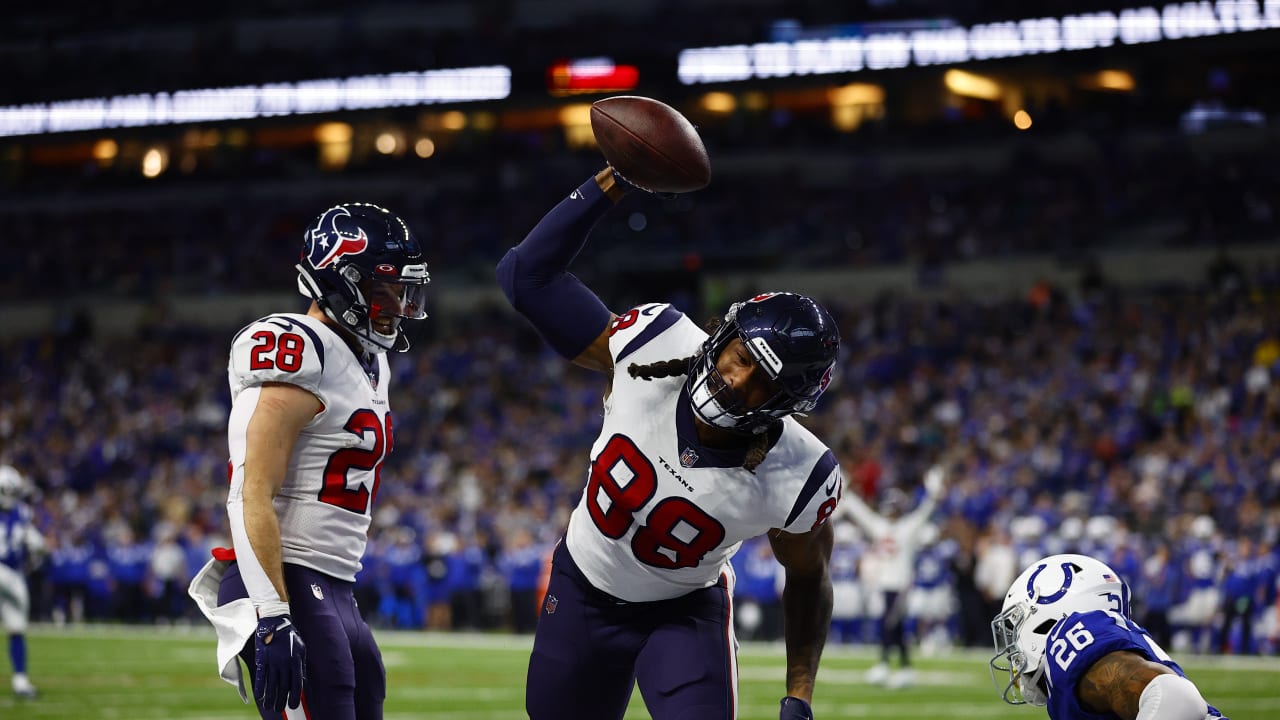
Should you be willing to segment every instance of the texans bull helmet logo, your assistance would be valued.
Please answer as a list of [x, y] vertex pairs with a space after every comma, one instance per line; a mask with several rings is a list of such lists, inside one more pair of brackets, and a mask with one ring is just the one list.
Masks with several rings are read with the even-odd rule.
[[[310, 229], [307, 235], [307, 259], [313, 268], [324, 269], [345, 255], [362, 253], [369, 247], [369, 240], [363, 228], [349, 222], [351, 214], [347, 208], [340, 206], [329, 209], [318, 219], [316, 225]], [[354, 232], [342, 230], [344, 225], [355, 225]]]

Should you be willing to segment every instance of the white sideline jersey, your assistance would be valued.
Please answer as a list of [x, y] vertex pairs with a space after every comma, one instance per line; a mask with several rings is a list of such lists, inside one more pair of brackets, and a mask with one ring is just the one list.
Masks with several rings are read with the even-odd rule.
[[938, 498], [929, 492], [917, 508], [908, 514], [892, 520], [877, 514], [855, 493], [840, 512], [853, 519], [871, 541], [871, 549], [863, 561], [872, 570], [863, 574], [866, 584], [878, 590], [905, 592], [910, 590], [914, 582], [916, 555], [923, 542], [922, 529], [937, 505]]
[[615, 365], [611, 394], [605, 401], [603, 427], [593, 446], [586, 490], [571, 516], [566, 535], [567, 547], [580, 570], [596, 588], [629, 603], [673, 598], [715, 584], [722, 574], [733, 577], [729, 560], [745, 539], [762, 535], [775, 527], [799, 535], [819, 526], [833, 514], [842, 493], [842, 474], [831, 450], [791, 417], [784, 418], [779, 438], [754, 474], [741, 467], [744, 452], [711, 449], [698, 443], [684, 375], [652, 380], [631, 377], [627, 366], [692, 356], [708, 336], [702, 329], [668, 304], [647, 304], [632, 309], [617, 318], [610, 330], [610, 349]]
[[[324, 407], [303, 429], [294, 447], [283, 484], [273, 502], [280, 524], [283, 562], [305, 566], [344, 581], [353, 581], [366, 547], [372, 505], [377, 493], [381, 463], [392, 449], [392, 424], [387, 392], [389, 369], [385, 354], [374, 354], [367, 370], [343, 339], [326, 324], [302, 314], [275, 314], [252, 323], [237, 334], [231, 348], [228, 373], [233, 408], [228, 427], [230, 458], [229, 512], [240, 512], [248, 423], [257, 402], [236, 403], [241, 394], [268, 382], [291, 383], [314, 394]], [[244, 558], [250, 549], [237, 545], [237, 557]]]

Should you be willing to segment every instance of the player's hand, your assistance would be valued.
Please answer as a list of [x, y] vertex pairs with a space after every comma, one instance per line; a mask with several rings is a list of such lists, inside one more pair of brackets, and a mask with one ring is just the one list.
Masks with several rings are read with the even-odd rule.
[[782, 699], [780, 705], [780, 720], [814, 720], [814, 716], [810, 704], [802, 699], [791, 696], [787, 696]]
[[287, 705], [291, 709], [299, 707], [305, 678], [305, 646], [288, 614], [260, 618], [255, 633], [255, 672], [253, 685], [257, 704], [265, 710], [282, 713]]
[[677, 193], [665, 192], [657, 192], [638, 185], [628, 180], [614, 167], [609, 165], [616, 183], [626, 192], [638, 190], [647, 193], [659, 196], [665, 199], [674, 199]]
[[926, 471], [923, 481], [924, 487], [929, 494], [936, 497], [942, 493], [945, 483], [946, 472], [941, 465], [934, 465]]

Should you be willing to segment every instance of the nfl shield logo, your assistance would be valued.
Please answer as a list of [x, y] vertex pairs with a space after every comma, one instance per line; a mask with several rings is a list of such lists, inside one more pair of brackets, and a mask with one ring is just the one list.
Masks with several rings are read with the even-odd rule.
[[315, 598], [319, 600], [323, 600], [324, 596], [322, 590], [318, 585], [313, 583], [311, 585], [311, 589]]
[[553, 595], [548, 594], [545, 606], [545, 610], [547, 614], [555, 614], [558, 604], [558, 599]]
[[698, 462], [699, 457], [692, 447], [687, 447], [680, 453], [680, 462], [683, 467], [692, 467]]

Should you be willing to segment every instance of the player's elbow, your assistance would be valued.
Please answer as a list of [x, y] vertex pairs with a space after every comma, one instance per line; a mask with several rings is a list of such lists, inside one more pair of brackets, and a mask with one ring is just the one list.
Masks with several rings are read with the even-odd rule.
[[510, 304], [516, 306], [516, 297], [518, 253], [517, 248], [512, 247], [496, 265], [496, 274], [499, 285]]
[[1179, 675], [1170, 673], [1158, 675], [1151, 680], [1141, 694], [1136, 720], [1204, 720], [1208, 712], [1208, 705], [1195, 685], [1188, 679]]

